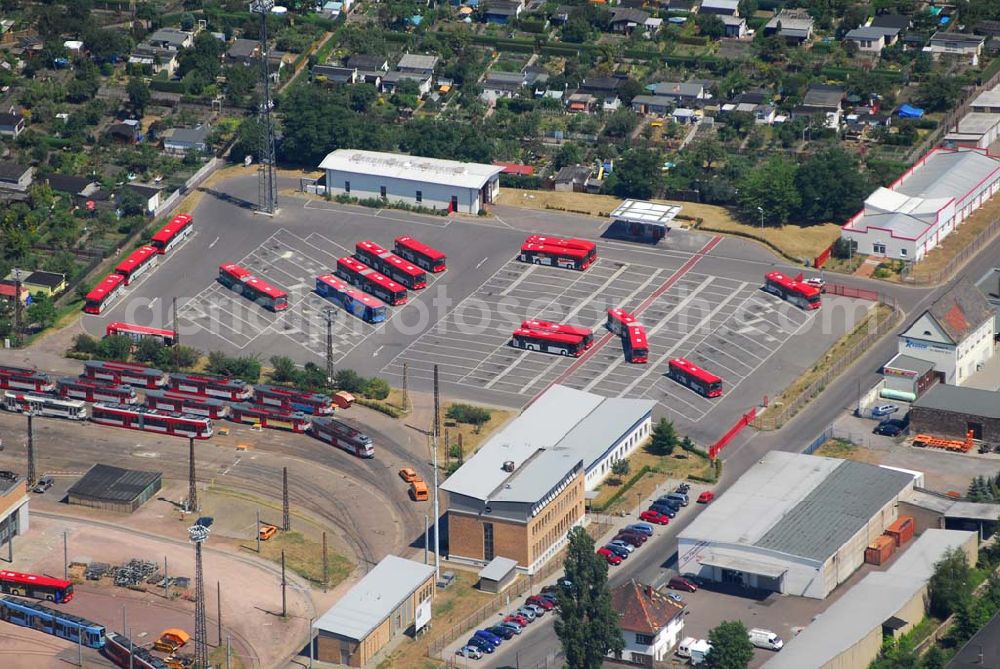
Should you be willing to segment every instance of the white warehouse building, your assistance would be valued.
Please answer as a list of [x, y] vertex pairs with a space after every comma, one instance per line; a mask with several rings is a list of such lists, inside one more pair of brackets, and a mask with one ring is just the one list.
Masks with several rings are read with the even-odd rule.
[[462, 162], [398, 154], [347, 149], [338, 149], [328, 154], [319, 166], [325, 173], [326, 192], [334, 196], [343, 194], [360, 199], [382, 199], [388, 202], [401, 202], [409, 205], [476, 215], [485, 205], [494, 203], [499, 195], [499, 176], [502, 171], [502, 166]]
[[865, 550], [898, 516], [898, 501], [909, 499], [915, 483], [913, 474], [853, 461], [776, 451], [767, 454], [678, 535], [678, 571], [708, 580], [821, 600], [863, 564]]
[[977, 209], [1000, 190], [1000, 156], [995, 156], [982, 149], [970, 148], [945, 149], [937, 147], [927, 154], [888, 188], [879, 188], [866, 199], [863, 210], [842, 226], [841, 237], [857, 243], [857, 253], [913, 261], [920, 260]]

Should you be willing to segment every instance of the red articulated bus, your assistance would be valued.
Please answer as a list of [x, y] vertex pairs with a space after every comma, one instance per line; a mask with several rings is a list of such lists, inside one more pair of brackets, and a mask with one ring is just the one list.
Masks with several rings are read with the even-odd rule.
[[297, 433], [305, 432], [309, 428], [310, 420], [308, 416], [301, 412], [293, 412], [285, 411], [275, 408], [246, 403], [232, 404], [232, 413], [230, 421], [258, 425], [265, 428], [288, 430]]
[[172, 373], [169, 378], [168, 387], [172, 391], [203, 397], [213, 397], [229, 401], [240, 402], [247, 400], [253, 396], [253, 386], [240, 379], [235, 379], [224, 377], [214, 377], [177, 373]]
[[139, 407], [98, 402], [94, 404], [91, 415], [91, 421], [99, 424], [176, 436], [200, 439], [209, 439], [213, 433], [213, 424], [210, 418], [170, 412], [163, 412], [145, 407]]
[[151, 389], [160, 388], [166, 385], [168, 378], [166, 374], [160, 370], [139, 364], [104, 361], [90, 360], [85, 362], [83, 377], [107, 383], [118, 384], [126, 384], [134, 387]]
[[625, 356], [627, 362], [635, 364], [643, 364], [648, 362], [648, 345], [644, 326], [636, 323], [627, 326], [623, 339]]
[[159, 254], [166, 254], [185, 239], [193, 232], [194, 226], [194, 218], [189, 214], [184, 213], [176, 216], [153, 235], [151, 242], [151, 246], [155, 248]]
[[355, 258], [411, 290], [418, 290], [426, 287], [426, 273], [418, 267], [369, 240], [365, 240], [356, 243]]
[[89, 402], [108, 402], [118, 404], [136, 404], [138, 400], [134, 389], [130, 385], [105, 383], [86, 378], [61, 377], [57, 383], [57, 392], [60, 397], [82, 400]]
[[538, 235], [530, 235], [522, 245], [518, 259], [522, 262], [553, 266], [584, 271], [597, 260], [596, 244], [587, 240], [575, 239], [552, 238]]
[[6, 366], [0, 366], [0, 389], [9, 390], [22, 390], [46, 393], [54, 391], [56, 386], [47, 374], [36, 370]]
[[160, 390], [148, 390], [145, 394], [145, 404], [148, 408], [216, 419], [228, 418], [230, 412], [229, 406], [225, 401], [213, 398], [192, 396], [182, 393]]
[[243, 267], [232, 263], [220, 265], [218, 279], [221, 284], [237, 293], [242, 295], [266, 308], [276, 312], [287, 309], [289, 305], [286, 292], [253, 275]]
[[627, 327], [638, 323], [632, 314], [620, 308], [607, 310], [607, 317], [606, 328], [611, 332], [619, 336], [624, 336]]
[[722, 396], [722, 379], [717, 376], [706, 371], [683, 358], [674, 358], [669, 361], [667, 376], [706, 397], [711, 398]]
[[99, 314], [123, 292], [125, 281], [124, 277], [117, 273], [113, 273], [108, 275], [89, 292], [86, 296], [83, 311], [90, 314]]
[[149, 651], [120, 634], [113, 632], [107, 632], [105, 636], [105, 645], [102, 651], [116, 665], [125, 669], [170, 669], [165, 661], [153, 655]]
[[333, 400], [327, 395], [300, 391], [296, 389], [279, 386], [261, 384], [255, 386], [254, 392], [256, 404], [289, 412], [299, 412], [316, 415], [328, 415], [334, 412]]
[[56, 603], [64, 603], [73, 599], [73, 585], [70, 581], [38, 575], [4, 570], [0, 570], [0, 593], [49, 601]]
[[105, 327], [106, 337], [117, 336], [126, 336], [136, 342], [146, 339], [153, 339], [166, 346], [172, 346], [176, 342], [177, 334], [174, 330], [156, 328], [121, 322], [112, 322]]
[[446, 270], [446, 255], [441, 251], [422, 243], [410, 236], [400, 236], [394, 240], [394, 250], [396, 254], [432, 273], [438, 273]]
[[531, 351], [536, 351], [568, 356], [579, 357], [586, 349], [583, 338], [579, 336], [549, 331], [529, 330], [521, 328], [514, 331], [510, 342], [511, 346]]
[[821, 289], [805, 282], [801, 273], [794, 279], [776, 271], [765, 274], [764, 290], [792, 303], [800, 308], [809, 310], [821, 308]]
[[137, 278], [157, 264], [159, 253], [154, 247], [146, 245], [141, 247], [132, 253], [124, 260], [117, 265], [115, 272], [123, 277], [125, 286], [127, 286], [134, 282]]
[[538, 320], [526, 320], [521, 323], [521, 330], [557, 333], [581, 338], [584, 351], [588, 349], [594, 344], [593, 332], [589, 329], [584, 327]]
[[390, 305], [395, 306], [407, 303], [407, 293], [405, 287], [355, 259], [349, 256], [338, 259], [335, 274], [344, 280], [352, 283]]

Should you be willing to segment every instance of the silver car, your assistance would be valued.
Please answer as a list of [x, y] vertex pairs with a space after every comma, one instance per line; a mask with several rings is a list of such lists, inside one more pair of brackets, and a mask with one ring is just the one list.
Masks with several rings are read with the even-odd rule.
[[460, 648], [456, 651], [456, 655], [474, 659], [481, 659], [483, 655], [482, 651], [477, 648], [473, 646], [468, 645]]
[[515, 612], [515, 613], [524, 617], [530, 622], [534, 620], [538, 617], [536, 613], [535, 608], [528, 605], [524, 605]]
[[524, 609], [528, 609], [534, 613], [536, 618], [540, 618], [547, 612], [544, 608], [538, 605], [534, 604], [525, 604], [521, 607]]

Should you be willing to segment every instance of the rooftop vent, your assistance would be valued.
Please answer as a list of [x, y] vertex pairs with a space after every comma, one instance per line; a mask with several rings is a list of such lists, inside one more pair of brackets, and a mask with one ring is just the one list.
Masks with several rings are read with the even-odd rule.
[[503, 463], [502, 467], [503, 471], [508, 472], [513, 472], [515, 468], [515, 464], [513, 460], [508, 460]]

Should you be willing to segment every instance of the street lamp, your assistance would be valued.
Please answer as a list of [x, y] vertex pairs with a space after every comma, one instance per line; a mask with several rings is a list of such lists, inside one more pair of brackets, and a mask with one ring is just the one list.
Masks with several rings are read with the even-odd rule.
[[758, 206], [757, 209], [760, 214], [761, 228], [762, 233], [764, 229], [764, 211], [762, 207]]

